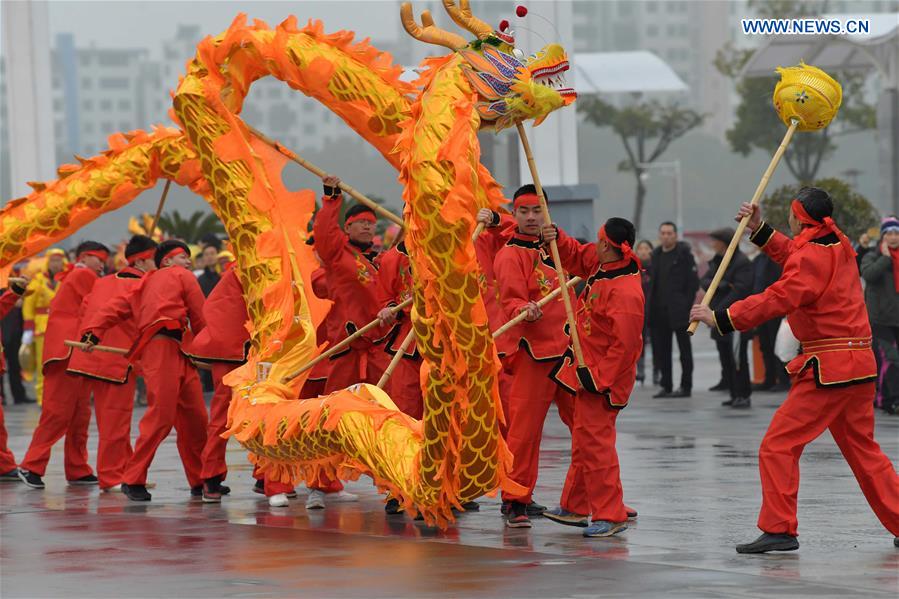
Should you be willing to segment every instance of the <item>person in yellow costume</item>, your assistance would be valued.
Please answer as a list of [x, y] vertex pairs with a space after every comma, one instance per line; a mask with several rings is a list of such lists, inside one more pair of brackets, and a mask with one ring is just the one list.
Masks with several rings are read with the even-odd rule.
[[23, 302], [24, 331], [21, 345], [29, 345], [33, 343], [35, 392], [36, 400], [40, 406], [42, 402], [43, 380], [42, 363], [44, 336], [48, 320], [50, 303], [55, 296], [59, 285], [55, 278], [56, 274], [62, 271], [66, 264], [66, 254], [62, 249], [52, 248], [46, 252], [46, 268], [34, 276], [27, 287], [28, 293]]

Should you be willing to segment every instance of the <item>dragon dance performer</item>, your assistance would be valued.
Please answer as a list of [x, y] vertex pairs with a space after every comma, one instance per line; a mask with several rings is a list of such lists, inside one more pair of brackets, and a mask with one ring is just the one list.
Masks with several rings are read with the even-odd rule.
[[555, 367], [553, 377], [576, 395], [571, 460], [559, 507], [545, 512], [544, 517], [562, 524], [584, 527], [584, 537], [607, 537], [625, 530], [627, 518], [636, 518], [637, 512], [624, 503], [616, 446], [616, 421], [619, 413], [627, 404], [636, 379], [636, 365], [641, 353], [645, 303], [640, 272], [641, 264], [631, 249], [635, 240], [635, 227], [623, 218], [611, 218], [599, 229], [597, 243], [581, 244], [555, 227], [544, 227], [542, 236], [547, 243], [556, 237], [563, 266], [568, 271], [587, 280], [578, 311], [577, 322], [585, 360], [584, 368], [576, 368], [570, 348]]
[[24, 331], [22, 341], [22, 346], [33, 344], [34, 362], [36, 366], [34, 376], [36, 402], [42, 406], [44, 377], [41, 365], [44, 345], [44, 340], [49, 314], [49, 306], [59, 287], [56, 275], [64, 269], [66, 262], [66, 256], [65, 251], [59, 248], [51, 248], [46, 253], [46, 272], [40, 272], [29, 283], [29, 292], [23, 300], [22, 311], [24, 323]]
[[202, 496], [201, 456], [206, 440], [207, 414], [196, 370], [181, 350], [182, 343], [189, 345], [192, 334], [199, 334], [205, 326], [203, 311], [204, 298], [196, 278], [190, 270], [189, 248], [182, 241], [166, 240], [159, 245], [153, 258], [158, 269], [145, 275], [140, 285], [134, 287], [131, 293], [116, 296], [82, 325], [82, 341], [90, 345], [99, 344], [113, 327], [127, 319], [136, 319], [139, 335], [129, 354], [139, 357], [147, 382], [148, 408], [139, 424], [139, 435], [123, 476], [122, 490], [132, 501], [150, 501], [151, 496], [146, 487], [147, 472], [158, 448], [174, 426], [177, 431], [177, 444], [192, 496]]
[[[494, 259], [494, 271], [499, 288], [500, 302], [508, 321], [523, 311], [527, 312], [526, 320], [508, 333], [519, 348], [508, 357], [511, 382], [508, 390], [509, 418], [507, 442], [514, 459], [510, 477], [527, 489], [522, 496], [503, 491], [503, 502], [508, 503], [506, 523], [510, 527], [531, 527], [527, 509], [533, 502], [532, 496], [538, 477], [540, 444], [545, 419], [551, 403], [555, 401], [562, 421], [571, 429], [574, 404], [571, 395], [550, 377], [552, 368], [567, 349], [566, 314], [561, 296], [541, 309], [536, 303], [559, 286], [557, 275], [551, 257], [540, 239], [541, 225], [545, 219], [534, 185], [525, 185], [516, 191], [513, 197], [513, 214], [518, 226]], [[530, 512], [543, 512], [544, 507], [534, 504]]]
[[736, 220], [749, 216], [750, 239], [784, 269], [781, 278], [762, 292], [732, 304], [728, 309], [715, 311], [699, 304], [692, 309], [691, 318], [716, 327], [720, 333], [748, 330], [770, 319], [786, 315], [792, 330], [801, 343], [801, 354], [786, 366], [793, 383], [787, 398], [775, 414], [759, 449], [759, 463], [763, 501], [757, 525], [764, 533], [753, 542], [736, 546], [738, 554], [798, 550], [797, 496], [799, 485], [799, 459], [805, 446], [829, 429], [878, 519], [894, 535], [899, 537], [899, 478], [893, 465], [874, 440], [873, 404], [877, 369], [871, 346], [871, 333], [852, 245], [832, 219], [833, 202], [827, 191], [807, 186], [800, 190], [792, 203], [789, 218], [792, 240], [762, 221], [760, 211], [744, 202]]
[[110, 253], [107, 247], [96, 241], [84, 241], [76, 249], [76, 262], [57, 275], [61, 283], [51, 303], [43, 350], [44, 398], [40, 419], [27, 452], [20, 466], [20, 477], [31, 488], [44, 489], [42, 478], [49, 460], [52, 446], [65, 435], [65, 473], [69, 484], [80, 485], [98, 484], [98, 480], [88, 463], [87, 441], [91, 412], [90, 403], [91, 385], [85, 385], [83, 379], [66, 372], [73, 349], [64, 345], [65, 340], [77, 338], [83, 301], [103, 272]]
[[[0, 404], [0, 482], [10, 482], [19, 480], [19, 472], [17, 468], [15, 459], [7, 444], [7, 435], [2, 407]], [[25, 293], [29, 283], [24, 286], [12, 282], [9, 288], [0, 297], [0, 319], [6, 316]], [[5, 362], [1, 345], [0, 348], [0, 377], [5, 371]]]
[[[328, 376], [330, 369], [330, 361], [324, 360], [314, 366], [300, 393], [300, 398], [310, 398], [324, 395]], [[339, 340], [342, 328], [337, 310], [331, 309], [316, 330], [316, 345], [321, 346], [329, 341], [333, 343]], [[325, 269], [320, 267], [311, 273], [311, 284], [314, 295], [322, 299], [330, 299], [327, 281], [327, 273]], [[306, 242], [310, 245], [314, 245], [314, 238], [310, 237]]]
[[[89, 354], [81, 351], [72, 353], [66, 372], [84, 378], [80, 384], [89, 385], [92, 391], [99, 437], [97, 459], [97, 470], [101, 491], [119, 490], [125, 467], [132, 455], [130, 436], [136, 378], [136, 360], [119, 354], [100, 352]], [[124, 253], [127, 265], [116, 273], [103, 277], [97, 281], [83, 303], [81, 322], [87, 322], [113, 298], [119, 295], [132, 293], [133, 289], [140, 284], [144, 274], [155, 269], [154, 257], [157, 243], [146, 235], [134, 235], [127, 244]], [[111, 347], [130, 348], [138, 336], [137, 325], [131, 320], [124, 320], [107, 331], [105, 340]]]

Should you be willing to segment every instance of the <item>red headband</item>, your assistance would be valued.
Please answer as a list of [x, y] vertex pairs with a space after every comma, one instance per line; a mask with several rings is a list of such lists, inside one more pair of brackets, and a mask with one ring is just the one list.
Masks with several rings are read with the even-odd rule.
[[182, 254], [188, 255], [184, 248], [180, 247], [176, 247], [171, 250], [163, 255], [160, 261], [160, 264], [165, 261], [166, 258], [173, 257], [177, 255]]
[[605, 225], [602, 225], [599, 230], [597, 239], [605, 241], [622, 252], [622, 260], [626, 265], [628, 261], [632, 260], [637, 263], [638, 269], [642, 269], [642, 263], [633, 251], [629, 243], [625, 241], [618, 243], [609, 238], [605, 230]]
[[840, 230], [830, 216], [823, 217], [823, 222], [812, 218], [798, 199], [794, 199], [791, 204], [791, 210], [801, 224], [809, 225], [802, 230], [795, 240], [797, 249], [813, 239], [820, 236], [828, 230], [834, 233], [838, 238], [844, 249], [850, 257], [854, 258], [856, 253], [851, 243], [844, 233]]
[[155, 248], [152, 248], [127, 256], [126, 255], [126, 260], [129, 265], [133, 265], [136, 261], [141, 260], [150, 259], [154, 257], [155, 253]]
[[108, 252], [101, 250], [85, 250], [78, 255], [77, 261], [81, 261], [84, 256], [94, 256], [105, 262], [107, 261], [109, 256]]
[[357, 221], [361, 220], [365, 220], [374, 223], [378, 222], [375, 216], [372, 212], [366, 211], [362, 211], [346, 218], [345, 221], [345, 226]]
[[513, 209], [517, 209], [519, 207], [525, 206], [529, 207], [534, 206], [541, 206], [538, 195], [529, 193], [524, 194], [520, 195], [513, 200]]

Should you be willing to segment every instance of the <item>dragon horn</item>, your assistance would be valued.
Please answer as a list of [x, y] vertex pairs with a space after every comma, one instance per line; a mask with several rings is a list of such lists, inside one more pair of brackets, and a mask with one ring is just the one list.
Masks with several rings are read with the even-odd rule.
[[442, 0], [445, 9], [455, 23], [459, 26], [474, 34], [480, 39], [484, 39], [493, 33], [493, 28], [485, 22], [473, 16], [470, 9], [469, 0], [459, 0], [459, 4], [457, 7], [454, 0]]
[[417, 40], [446, 47], [452, 50], [456, 50], [467, 45], [466, 40], [458, 35], [441, 29], [435, 26], [429, 11], [422, 11], [422, 18], [423, 28], [416, 23], [410, 2], [404, 2], [401, 6], [400, 12], [402, 24], [407, 33]]

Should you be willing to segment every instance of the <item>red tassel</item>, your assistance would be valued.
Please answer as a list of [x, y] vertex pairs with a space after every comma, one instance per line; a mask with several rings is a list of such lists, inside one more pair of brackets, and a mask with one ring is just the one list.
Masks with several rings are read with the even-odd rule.
[[516, 8], [516, 15], [519, 17], [525, 17], [528, 13], [528, 9], [523, 5], [518, 5]]

